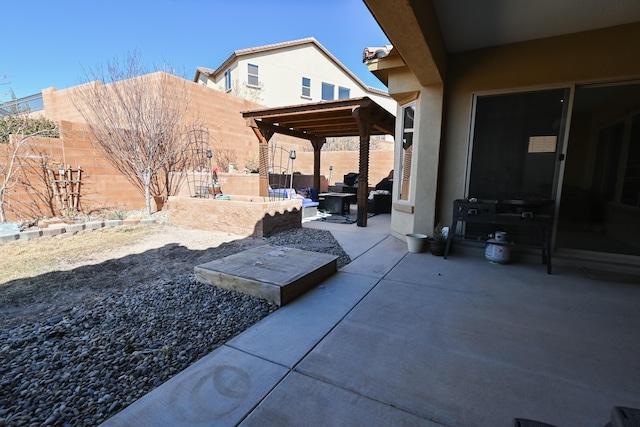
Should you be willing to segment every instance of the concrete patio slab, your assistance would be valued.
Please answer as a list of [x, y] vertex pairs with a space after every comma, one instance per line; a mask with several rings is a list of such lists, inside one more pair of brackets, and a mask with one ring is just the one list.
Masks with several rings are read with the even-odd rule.
[[217, 425], [226, 426], [237, 425], [271, 390], [287, 374], [287, 369], [277, 365], [224, 346], [219, 348], [119, 413], [100, 425], [104, 427], [146, 426], [163, 427]]
[[[515, 417], [531, 418], [562, 426], [603, 426], [613, 405], [637, 406], [640, 371], [635, 360], [640, 351], [640, 342], [633, 339], [640, 325], [637, 304], [640, 299], [640, 287], [633, 288], [629, 285], [618, 287], [614, 301], [600, 302], [587, 289], [585, 298], [572, 285], [565, 288], [555, 281], [539, 282], [537, 292], [531, 292], [527, 283], [494, 280], [495, 287], [490, 288], [470, 279], [466, 292], [461, 285], [448, 288], [415, 274], [412, 283], [383, 280], [363, 300], [296, 368], [299, 372], [357, 392], [376, 400], [445, 425], [509, 425]], [[414, 258], [410, 265], [397, 265], [398, 270], [421, 265]]]
[[359, 233], [351, 231], [340, 231], [336, 230], [331, 232], [334, 237], [340, 244], [343, 249], [353, 261], [380, 242], [388, 237], [388, 234], [376, 233]]
[[341, 271], [368, 276], [377, 278], [381, 278], [389, 272], [407, 253], [407, 247], [406, 243], [392, 236], [388, 236], [347, 265], [341, 269]]
[[368, 293], [376, 283], [377, 279], [338, 272], [315, 288], [285, 307], [281, 308], [227, 343], [229, 346], [290, 368], [294, 366], [348, 313], [350, 309]]
[[440, 425], [349, 391], [342, 388], [295, 373], [291, 373], [282, 384], [261, 403], [240, 425], [241, 427], [290, 426], [322, 427], [331, 426], [369, 427], [373, 426], [416, 427], [436, 427]]
[[328, 222], [320, 220], [309, 221], [304, 224], [305, 228], [313, 228], [331, 231], [332, 234], [340, 244], [343, 249], [349, 256], [353, 260], [363, 254], [382, 240], [389, 236], [390, 230], [390, 215], [381, 214], [368, 218], [368, 222], [367, 227], [359, 227], [355, 224], [344, 224]]

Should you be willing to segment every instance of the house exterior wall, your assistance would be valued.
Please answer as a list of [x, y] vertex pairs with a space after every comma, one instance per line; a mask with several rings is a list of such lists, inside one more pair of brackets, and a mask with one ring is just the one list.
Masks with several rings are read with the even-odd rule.
[[[214, 77], [210, 78], [208, 83], [221, 91], [225, 91], [225, 71], [231, 70], [232, 85], [238, 84], [238, 95], [245, 96], [269, 107], [303, 104], [310, 102], [320, 102], [322, 98], [322, 81], [334, 85], [334, 99], [338, 99], [338, 88], [342, 87], [350, 89], [350, 98], [368, 97], [395, 115], [396, 103], [391, 97], [368, 90], [313, 43], [295, 45], [272, 50], [240, 55], [231, 62]], [[256, 95], [258, 99], [249, 97], [253, 89], [247, 85], [249, 64], [258, 65], [260, 89]], [[311, 78], [311, 93], [309, 97], [302, 95], [302, 77]], [[204, 81], [203, 74], [198, 78]]]
[[473, 93], [488, 91], [505, 91], [510, 92], [555, 87], [571, 87], [575, 84], [619, 81], [640, 78], [640, 58], [637, 54], [640, 49], [640, 23], [627, 25], [485, 49], [453, 55], [449, 59], [448, 66], [444, 137], [442, 145], [441, 170], [439, 190], [438, 216], [448, 223], [451, 219], [451, 208], [453, 200], [464, 197], [468, 157]]
[[[473, 94], [485, 92], [513, 92], [561, 87], [572, 88], [577, 84], [613, 82], [640, 78], [640, 57], [636, 54], [640, 49], [640, 22], [620, 26], [482, 49], [449, 55], [447, 61], [443, 96], [440, 102], [442, 110], [437, 109], [438, 101], [434, 94], [438, 86], [422, 86], [416, 76], [416, 72], [405, 66], [394, 66], [387, 70], [379, 64], [375, 65], [376, 73], [382, 71], [388, 80], [389, 93], [399, 102], [397, 116], [401, 118], [402, 104], [415, 100], [417, 104], [415, 140], [419, 148], [415, 150], [412, 165], [412, 201], [435, 200], [432, 204], [419, 206], [410, 200], [407, 204], [395, 199], [392, 220], [392, 233], [399, 236], [412, 232], [430, 233], [435, 222], [450, 224], [453, 201], [466, 196], [465, 189], [469, 156]], [[439, 157], [435, 177], [431, 159]], [[399, 141], [396, 141], [396, 168], [399, 163]], [[433, 129], [441, 129], [441, 138]], [[434, 199], [433, 185], [437, 182]], [[437, 137], [441, 141], [434, 145]], [[397, 128], [396, 134], [401, 135]]]

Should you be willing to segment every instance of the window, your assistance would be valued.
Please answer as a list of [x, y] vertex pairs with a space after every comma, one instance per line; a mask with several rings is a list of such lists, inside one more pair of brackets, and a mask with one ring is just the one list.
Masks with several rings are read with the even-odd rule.
[[402, 130], [400, 167], [398, 176], [400, 177], [399, 200], [409, 200], [409, 196], [411, 173], [412, 150], [414, 130], [415, 103], [412, 103], [403, 108], [403, 119]]
[[335, 86], [334, 85], [323, 82], [322, 85], [322, 100], [331, 101], [329, 100], [334, 100], [334, 90]]
[[310, 78], [302, 77], [302, 96], [310, 98], [311, 96], [311, 85]]
[[227, 70], [224, 74], [225, 80], [225, 89], [226, 91], [230, 91], [232, 89], [231, 78], [231, 70]]
[[248, 77], [247, 81], [248, 85], [255, 86], [259, 86], [259, 82], [258, 65], [248, 64]]
[[350, 90], [349, 88], [339, 87], [338, 92], [338, 99], [349, 99], [350, 97]]

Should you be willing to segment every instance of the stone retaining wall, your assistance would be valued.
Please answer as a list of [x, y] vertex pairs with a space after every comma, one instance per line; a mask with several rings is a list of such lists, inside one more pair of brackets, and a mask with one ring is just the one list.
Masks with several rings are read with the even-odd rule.
[[170, 197], [168, 203], [169, 221], [172, 225], [202, 230], [226, 232], [242, 236], [249, 236], [268, 237], [285, 230], [301, 227], [302, 219], [302, 202], [298, 200], [285, 200], [271, 201], [267, 198], [256, 196], [238, 196], [232, 195], [229, 200], [223, 200], [210, 198]]
[[155, 223], [155, 219], [126, 219], [124, 220], [91, 221], [83, 223], [75, 223], [71, 224], [63, 223], [57, 223], [41, 228], [23, 231], [14, 233], [0, 234], [0, 244], [20, 240], [29, 240], [41, 237], [70, 236], [83, 232], [87, 232], [104, 228], [123, 226], [149, 225]]

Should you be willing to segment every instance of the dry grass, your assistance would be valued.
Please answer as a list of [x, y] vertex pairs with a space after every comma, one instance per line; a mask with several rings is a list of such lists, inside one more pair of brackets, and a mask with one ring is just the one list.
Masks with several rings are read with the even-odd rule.
[[145, 237], [156, 232], [156, 226], [139, 226], [129, 227], [125, 226], [98, 230], [70, 236], [59, 236], [52, 238], [40, 238], [27, 241], [19, 241], [7, 243], [0, 245], [0, 286], [17, 279], [22, 279], [60, 270], [61, 266], [70, 265], [79, 260], [85, 259], [96, 253], [108, 251], [133, 244]]

